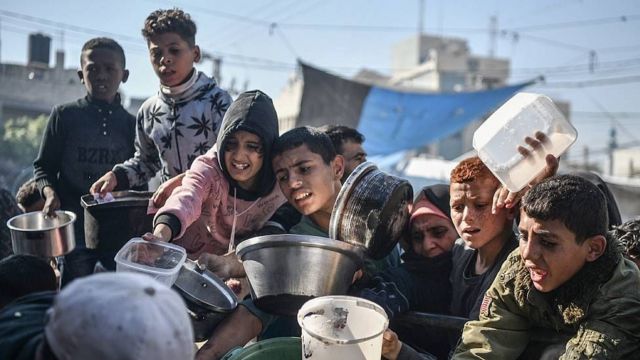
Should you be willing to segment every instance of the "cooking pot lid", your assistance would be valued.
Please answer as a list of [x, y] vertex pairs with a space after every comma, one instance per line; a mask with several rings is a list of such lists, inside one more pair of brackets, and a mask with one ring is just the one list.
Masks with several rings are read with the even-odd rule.
[[174, 285], [180, 292], [184, 296], [189, 300], [212, 311], [219, 312], [229, 312], [235, 309], [237, 305], [237, 301], [235, 296], [231, 290], [213, 273], [207, 270], [201, 270], [195, 261], [187, 259], [180, 271]]
[[365, 248], [369, 256], [376, 259], [386, 256], [397, 243], [404, 231], [410, 215], [409, 209], [413, 196], [413, 191], [408, 181], [385, 173], [379, 170], [376, 165], [370, 162], [366, 162], [355, 168], [343, 185], [336, 199], [330, 220], [329, 233], [330, 238], [341, 240]]
[[130, 191], [120, 191], [112, 192], [113, 200], [106, 202], [102, 202], [95, 199], [93, 194], [86, 194], [81, 197], [81, 205], [85, 208], [92, 208], [96, 207], [105, 208], [131, 206], [140, 206], [147, 207], [149, 202], [154, 192], [128, 190]]

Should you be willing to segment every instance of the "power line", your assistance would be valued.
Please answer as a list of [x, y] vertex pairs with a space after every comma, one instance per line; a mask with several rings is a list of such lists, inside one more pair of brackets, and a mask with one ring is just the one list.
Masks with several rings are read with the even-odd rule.
[[600, 79], [579, 81], [555, 82], [551, 82], [541, 83], [536, 86], [548, 88], [582, 88], [600, 86], [604, 86], [621, 84], [632, 83], [636, 83], [640, 82], [640, 75], [633, 75], [635, 76], [630, 76], [611, 78]]
[[613, 23], [621, 23], [640, 20], [640, 15], [635, 14], [633, 15], [623, 15], [619, 16], [594, 19], [563, 22], [546, 24], [522, 26], [511, 28], [512, 31], [534, 31], [543, 30], [558, 29], [589, 26]]

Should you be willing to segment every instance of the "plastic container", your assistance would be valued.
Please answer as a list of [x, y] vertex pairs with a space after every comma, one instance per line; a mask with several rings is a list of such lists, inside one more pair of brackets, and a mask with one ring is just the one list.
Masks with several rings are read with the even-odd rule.
[[116, 270], [118, 272], [126, 271], [146, 274], [167, 285], [172, 286], [176, 280], [180, 270], [186, 259], [186, 250], [180, 246], [160, 241], [146, 241], [141, 238], [133, 238], [126, 243], [115, 256]]
[[302, 329], [302, 358], [316, 360], [334, 360], [338, 359], [361, 360], [379, 360], [381, 356], [383, 332], [387, 329], [388, 323], [387, 315], [381, 307], [370, 301], [359, 298], [347, 296], [325, 296], [310, 300], [304, 304], [298, 313], [297, 320]]
[[276, 338], [260, 341], [243, 348], [236, 348], [225, 355], [221, 360], [300, 360], [301, 348], [301, 339], [297, 337], [283, 337], [281, 338]]
[[[557, 157], [566, 151], [575, 141], [577, 137], [577, 131], [566, 119], [547, 96], [530, 93], [518, 93], [492, 114], [475, 132], [473, 138], [473, 146], [477, 151], [480, 158], [507, 189], [511, 191], [518, 191], [522, 189], [542, 171], [546, 165], [545, 158], [548, 153]], [[533, 138], [538, 131], [544, 133], [548, 139], [541, 146], [533, 151], [525, 141], [526, 136]], [[522, 146], [532, 152], [526, 158], [518, 152], [518, 146]]]

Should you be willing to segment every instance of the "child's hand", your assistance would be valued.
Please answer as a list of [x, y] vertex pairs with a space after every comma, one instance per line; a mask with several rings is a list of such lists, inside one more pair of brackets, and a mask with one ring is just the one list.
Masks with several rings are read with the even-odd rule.
[[45, 198], [45, 203], [42, 211], [48, 216], [54, 217], [56, 216], [55, 211], [61, 207], [60, 201], [54, 189], [50, 186], [45, 186], [42, 192]]
[[[559, 166], [559, 159], [549, 153], [545, 158], [546, 165], [543, 171], [531, 181], [527, 187], [517, 192], [510, 192], [507, 188], [502, 185], [497, 189], [493, 197], [492, 212], [494, 214], [501, 208], [513, 208], [520, 200], [528, 190], [532, 186], [551, 176], [555, 175]], [[548, 141], [547, 136], [541, 132], [536, 132], [535, 138], [530, 137], [526, 137], [525, 141], [532, 149], [534, 151], [540, 148], [544, 142]], [[531, 156], [531, 151], [523, 146], [519, 146], [516, 150], [525, 157]]]
[[171, 194], [172, 194], [173, 190], [182, 184], [182, 180], [186, 174], [182, 173], [168, 180], [161, 184], [151, 198], [155, 207], [158, 208], [162, 207]]
[[113, 191], [117, 185], [117, 180], [115, 174], [111, 171], [109, 171], [95, 182], [90, 189], [90, 194], [94, 194], [98, 193], [102, 198], [109, 192]]
[[205, 253], [201, 254], [198, 260], [198, 264], [203, 265], [217, 276], [224, 280], [231, 278], [241, 278], [246, 276], [242, 263], [234, 251], [232, 252], [221, 256]]
[[402, 342], [400, 342], [396, 333], [389, 329], [386, 329], [383, 335], [382, 350], [382, 355], [385, 359], [392, 360], [396, 360], [398, 356], [402, 346]]

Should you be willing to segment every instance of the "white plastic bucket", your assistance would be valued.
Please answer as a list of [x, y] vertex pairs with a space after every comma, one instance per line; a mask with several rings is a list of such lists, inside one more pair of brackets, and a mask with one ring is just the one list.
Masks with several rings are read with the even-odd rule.
[[382, 336], [388, 325], [388, 319], [383, 309], [373, 302], [355, 297], [345, 296], [325, 296], [310, 300], [303, 305], [298, 313], [297, 320], [302, 330], [302, 358], [316, 360], [335, 360], [339, 359], [360, 360], [377, 360], [381, 359], [382, 341]]

